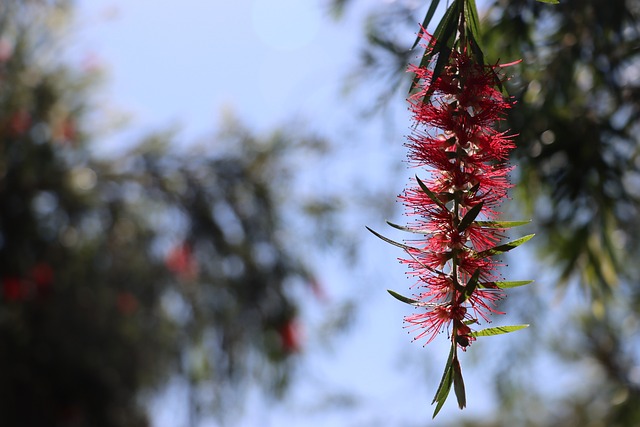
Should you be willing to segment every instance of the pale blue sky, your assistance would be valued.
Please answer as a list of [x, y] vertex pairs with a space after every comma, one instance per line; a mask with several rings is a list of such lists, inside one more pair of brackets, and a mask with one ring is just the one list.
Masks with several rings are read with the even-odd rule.
[[332, 117], [328, 105], [336, 105], [341, 75], [347, 75], [349, 66], [356, 64], [357, 45], [361, 31], [355, 19], [337, 24], [329, 19], [323, 0], [208, 0], [187, 0], [180, 2], [105, 0], [82, 0], [80, 4], [80, 18], [81, 51], [94, 52], [106, 67], [108, 79], [108, 97], [120, 108], [130, 113], [137, 128], [153, 129], [179, 124], [186, 139], [209, 134], [219, 120], [222, 108], [231, 108], [257, 130], [265, 130], [283, 122], [294, 114], [317, 116], [321, 109], [323, 117]]

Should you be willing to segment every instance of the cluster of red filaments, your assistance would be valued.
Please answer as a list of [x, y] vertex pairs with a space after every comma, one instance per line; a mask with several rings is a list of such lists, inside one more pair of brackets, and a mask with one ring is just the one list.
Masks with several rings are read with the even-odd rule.
[[[497, 278], [498, 261], [483, 253], [497, 244], [503, 236], [503, 229], [487, 227], [481, 222], [495, 220], [500, 203], [505, 199], [510, 186], [507, 175], [511, 169], [507, 164], [508, 154], [515, 147], [510, 135], [496, 129], [510, 104], [496, 87], [495, 67], [481, 66], [462, 49], [453, 51], [447, 64], [434, 81], [432, 68], [412, 66], [409, 70], [420, 79], [419, 90], [408, 98], [415, 126], [407, 144], [411, 163], [430, 170], [430, 178], [423, 181], [416, 179], [415, 184], [400, 196], [413, 220], [409, 228], [423, 236], [420, 240], [409, 242], [408, 258], [400, 260], [411, 268], [410, 274], [417, 278], [418, 313], [405, 317], [408, 329], [417, 332], [415, 339], [426, 338], [428, 343], [440, 332], [448, 330], [454, 343], [464, 349], [474, 340], [470, 327], [481, 320], [489, 321], [488, 316], [496, 312], [496, 302], [503, 297], [502, 291], [492, 284]], [[464, 217], [471, 211], [479, 215], [472, 221]]]

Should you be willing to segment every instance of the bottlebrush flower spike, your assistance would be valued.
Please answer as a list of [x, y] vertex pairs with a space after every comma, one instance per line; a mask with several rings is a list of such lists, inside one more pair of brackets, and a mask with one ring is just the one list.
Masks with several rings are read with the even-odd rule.
[[433, 58], [416, 66], [410, 66], [409, 71], [415, 74], [414, 90], [408, 99], [414, 122], [411, 135], [407, 139], [408, 155], [411, 165], [428, 169], [431, 176], [423, 181], [417, 176], [400, 197], [412, 219], [408, 227], [389, 223], [394, 227], [421, 236], [404, 244], [395, 242], [371, 230], [377, 236], [403, 249], [407, 255], [400, 260], [411, 269], [408, 274], [416, 278], [414, 299], [389, 291], [394, 297], [415, 307], [416, 313], [405, 317], [406, 328], [419, 339], [429, 343], [440, 333], [446, 330], [451, 341], [451, 352], [433, 403], [437, 403], [434, 417], [442, 407], [453, 384], [461, 410], [467, 404], [457, 350], [465, 350], [480, 336], [494, 335], [520, 329], [523, 325], [472, 331], [473, 326], [490, 321], [490, 314], [499, 313], [497, 303], [504, 295], [503, 288], [521, 285], [530, 282], [500, 282], [497, 270], [501, 263], [492, 257], [508, 251], [534, 237], [530, 235], [511, 242], [500, 244], [507, 228], [528, 223], [528, 221], [508, 222], [497, 220], [501, 203], [506, 199], [509, 187], [508, 174], [513, 168], [507, 164], [509, 153], [514, 148], [513, 135], [498, 128], [511, 104], [496, 86], [500, 84], [498, 67], [477, 62], [477, 53], [473, 53], [464, 39], [447, 53], [447, 61], [441, 68], [433, 65], [440, 58], [432, 52], [439, 45], [422, 30], [421, 35], [428, 43], [426, 56]]

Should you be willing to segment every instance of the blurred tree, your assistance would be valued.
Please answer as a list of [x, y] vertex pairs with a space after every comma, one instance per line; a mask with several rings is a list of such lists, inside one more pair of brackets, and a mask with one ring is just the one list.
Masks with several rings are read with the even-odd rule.
[[[637, 367], [640, 363], [638, 324], [640, 320], [640, 291], [637, 284], [639, 270], [633, 260], [640, 252], [636, 239], [640, 224], [640, 146], [638, 140], [640, 104], [640, 3], [622, 0], [611, 2], [566, 0], [552, 7], [531, 1], [497, 2], [487, 12], [486, 43], [492, 57], [507, 60], [524, 57], [508, 89], [518, 102], [510, 117], [511, 128], [519, 134], [517, 156], [520, 194], [540, 231], [543, 260], [559, 270], [557, 286], [565, 286], [569, 281], [579, 282], [590, 297], [591, 306], [576, 308], [571, 319], [573, 327], [559, 335], [550, 332], [552, 345], [565, 359], [577, 364], [587, 357], [593, 365], [591, 374], [574, 396], [566, 396], [555, 404], [552, 418], [535, 425], [536, 414], [526, 414], [532, 425], [628, 426], [640, 423], [640, 373]], [[505, 376], [499, 390], [508, 393], [512, 385]], [[512, 411], [523, 413], [525, 405], [519, 402]]]
[[[639, 269], [634, 261], [640, 254], [637, 238], [640, 226], [640, 152], [639, 148], [640, 86], [640, 3], [634, 0], [590, 1], [561, 0], [554, 7], [531, 0], [499, 0], [490, 2], [483, 19], [484, 49], [489, 62], [508, 62], [522, 58], [522, 64], [507, 71], [515, 76], [506, 87], [517, 103], [510, 116], [508, 126], [519, 135], [514, 158], [518, 165], [514, 178], [523, 208], [532, 216], [542, 259], [556, 275], [559, 290], [576, 281], [589, 297], [583, 306], [563, 304], [566, 311], [554, 318], [565, 326], [535, 331], [534, 343], [546, 344], [577, 369], [586, 359], [589, 363], [581, 368], [585, 378], [578, 389], [567, 389], [560, 399], [544, 396], [531, 389], [533, 379], [525, 381], [510, 368], [540, 354], [539, 346], [519, 342], [519, 348], [509, 351], [496, 378], [501, 410], [492, 422], [471, 422], [466, 425], [545, 425], [624, 426], [640, 424], [640, 350], [638, 346], [640, 313]], [[385, 91], [380, 91], [381, 106], [390, 102], [397, 91], [389, 90], [388, 84], [402, 93], [410, 84], [404, 67], [414, 54], [408, 50], [430, 2], [396, 2], [373, 13], [366, 31], [368, 43], [364, 49], [361, 76], [389, 76]], [[524, 317], [540, 324], [548, 299], [535, 293], [518, 306]], [[353, 1], [332, 1], [341, 13]], [[540, 417], [541, 407], [549, 416]]]
[[[282, 390], [287, 381], [291, 357], [302, 347], [297, 330], [297, 302], [292, 296], [299, 285], [313, 282], [309, 268], [302, 262], [299, 238], [283, 228], [285, 209], [305, 215], [316, 202], [310, 199], [293, 200], [287, 189], [287, 157], [296, 152], [320, 152], [323, 140], [293, 132], [276, 132], [266, 138], [256, 138], [234, 122], [212, 139], [212, 144], [190, 153], [171, 150], [171, 135], [158, 134], [119, 158], [97, 159], [88, 154], [91, 140], [89, 91], [93, 82], [92, 73], [66, 65], [60, 41], [72, 16], [71, 1], [4, 0], [0, 9], [0, 293], [0, 424], [8, 426], [143, 426], [149, 424], [140, 397], [173, 375], [182, 375], [189, 382], [192, 426], [206, 409], [249, 379], [260, 378], [269, 392]], [[315, 211], [318, 219], [325, 221], [330, 209]]]

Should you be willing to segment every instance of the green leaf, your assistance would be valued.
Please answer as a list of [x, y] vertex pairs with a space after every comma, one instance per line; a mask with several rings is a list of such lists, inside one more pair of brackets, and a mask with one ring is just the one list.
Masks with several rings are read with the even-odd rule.
[[432, 232], [424, 229], [417, 229], [399, 225], [389, 222], [391, 221], [386, 221], [388, 225], [392, 227], [400, 230], [409, 232], [417, 234], [432, 234]]
[[536, 234], [530, 234], [523, 237], [507, 243], [496, 246], [478, 253], [476, 255], [477, 258], [483, 258], [488, 256], [492, 256], [504, 253], [509, 251], [526, 242], [532, 238]]
[[[432, 73], [431, 82], [435, 82], [439, 77], [443, 70], [445, 66], [449, 61], [453, 48], [444, 43], [436, 43], [436, 47], [434, 49], [438, 49], [438, 58], [435, 66]], [[423, 100], [424, 103], [427, 103], [429, 98], [433, 92], [433, 85], [430, 84], [428, 89]]]
[[[438, 398], [442, 396], [442, 391], [445, 386], [447, 374], [451, 367], [455, 352], [455, 345], [452, 345], [450, 352], [448, 356], [447, 361], [443, 375], [433, 400], [432, 404], [439, 400]], [[446, 398], [446, 394], [444, 397]]]
[[437, 415], [445, 402], [447, 398], [450, 391], [453, 380], [452, 373], [452, 369], [451, 369], [456, 347], [454, 343], [451, 348], [442, 378], [440, 382], [434, 398], [431, 404], [437, 403], [436, 407], [433, 414], [433, 419]]
[[425, 307], [434, 308], [440, 306], [445, 306], [449, 304], [448, 302], [442, 303], [432, 303], [424, 302], [412, 299], [404, 296], [392, 290], [388, 289], [387, 288], [387, 292], [392, 296], [400, 301], [413, 306], [420, 307]]
[[466, 0], [464, 7], [465, 20], [467, 24], [465, 27], [467, 32], [468, 40], [469, 45], [477, 63], [484, 66], [484, 55], [477, 41], [480, 37], [480, 22], [477, 11], [475, 0]]
[[467, 28], [470, 34], [474, 40], [480, 39], [480, 24], [476, 4], [475, 0], [466, 0], [464, 7], [465, 15], [465, 19], [467, 23]]
[[561, 3], [557, 0], [536, 0], [543, 3], [553, 4], [557, 4]]
[[455, 33], [458, 26], [461, 13], [460, 7], [462, 7], [462, 0], [454, 0], [445, 13], [442, 19], [434, 32], [434, 38], [436, 42], [436, 47], [431, 55], [433, 56], [438, 53], [437, 44], [453, 46], [453, 43], [447, 43], [449, 38], [455, 38]]
[[454, 389], [458, 403], [459, 409], [464, 409], [466, 405], [466, 397], [465, 388], [460, 365], [459, 360], [456, 358], [453, 362], [452, 366], [453, 370], [453, 381]]
[[378, 233], [366, 226], [367, 230], [382, 240], [394, 246], [404, 249], [411, 258], [418, 263], [424, 268], [436, 274], [441, 275], [446, 275], [446, 274], [433, 268], [426, 265], [418, 260], [411, 252], [420, 252], [424, 253], [425, 251], [418, 248], [403, 244], [392, 240]]
[[[428, 51], [424, 53], [424, 54], [419, 65], [419, 68], [426, 68], [431, 60], [432, 58], [431, 51]], [[415, 75], [410, 86], [409, 93], [409, 94], [413, 93], [414, 89], [418, 88], [418, 85], [420, 81], [420, 77], [417, 75]]]
[[508, 333], [526, 328], [530, 325], [524, 324], [522, 325], [518, 325], [506, 326], [487, 328], [479, 331], [471, 332], [469, 335], [474, 337], [491, 336], [503, 334]]
[[[481, 65], [484, 65], [484, 54], [475, 38], [471, 36], [470, 38], [469, 36], [469, 43], [473, 54], [477, 63]], [[496, 83], [500, 84], [499, 78], [496, 82]], [[494, 75], [495, 77], [495, 72]]]
[[467, 211], [467, 212], [462, 219], [457, 227], [459, 232], [464, 231], [477, 217], [481, 211], [484, 203], [480, 202]]
[[473, 225], [484, 228], [493, 228], [506, 229], [510, 228], [529, 224], [532, 221], [528, 220], [524, 220], [520, 221], [475, 221]]
[[[455, 0], [447, 10], [439, 24], [434, 32], [435, 45], [432, 49], [425, 52], [419, 66], [421, 68], [427, 67], [430, 61], [438, 54], [438, 58], [435, 67], [433, 71], [430, 83], [436, 80], [439, 76], [449, 59], [455, 38], [455, 34], [457, 29], [460, 17], [460, 7], [462, 0]], [[415, 76], [410, 87], [409, 94], [418, 86], [419, 78]], [[430, 96], [432, 91], [428, 90], [424, 97], [426, 102]]]
[[413, 45], [410, 50], [412, 50], [418, 45], [420, 40], [423, 33], [423, 29], [426, 30], [439, 4], [440, 0], [432, 0], [429, 8], [417, 37]]
[[435, 306], [439, 304], [427, 303], [423, 302], [406, 297], [392, 290], [388, 289], [387, 288], [387, 292], [393, 296], [395, 298], [402, 302], [415, 306], [423, 307], [424, 306]]
[[400, 301], [411, 305], [415, 305], [420, 304], [420, 301], [415, 300], [404, 296], [395, 292], [395, 291], [387, 289], [387, 292]]
[[526, 280], [524, 281], [500, 281], [480, 283], [479, 282], [478, 286], [484, 288], [493, 288], [497, 287], [503, 289], [512, 288], [527, 285], [535, 281], [531, 280]]
[[468, 194], [473, 195], [478, 191], [480, 186], [480, 182], [479, 182], [474, 185], [468, 190], [467, 189]]
[[414, 256], [410, 251], [406, 251], [407, 254], [417, 263], [427, 270], [435, 274], [443, 276], [447, 276], [447, 274], [441, 271], [435, 269], [423, 263]]
[[416, 175], [415, 177], [420, 187], [425, 194], [435, 203], [440, 207], [445, 210], [448, 210], [443, 202], [439, 199], [437, 195], [430, 190], [429, 189], [424, 182], [420, 180], [420, 178]]
[[412, 251], [425, 252], [421, 250], [420, 249], [397, 242], [390, 239], [376, 232], [367, 226], [365, 226], [369, 231], [382, 240], [393, 245], [403, 249], [407, 251]]
[[464, 298], [462, 302], [466, 301], [472, 294], [475, 290], [478, 285], [478, 281], [480, 274], [480, 269], [476, 269], [472, 276], [467, 283], [464, 289], [463, 295], [463, 299]]

